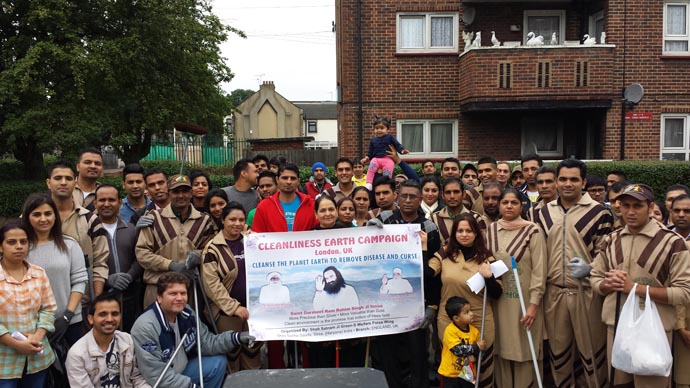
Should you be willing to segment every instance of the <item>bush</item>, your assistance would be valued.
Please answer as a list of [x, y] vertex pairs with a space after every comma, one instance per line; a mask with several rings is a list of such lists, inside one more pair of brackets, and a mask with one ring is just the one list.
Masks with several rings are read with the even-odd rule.
[[[657, 200], [664, 198], [666, 186], [677, 183], [690, 184], [690, 163], [686, 162], [666, 161], [624, 161], [622, 162], [587, 162], [588, 174], [596, 174], [606, 178], [607, 173], [612, 170], [621, 170], [626, 173], [629, 181], [635, 183], [646, 183], [654, 189]], [[0, 176], [7, 177], [0, 188], [0, 216], [10, 217], [19, 215], [24, 201], [30, 193], [46, 191], [45, 181], [21, 181], [11, 176], [22, 168], [21, 162], [11, 159], [1, 159], [0, 164]], [[215, 187], [220, 188], [233, 185], [233, 178], [231, 173], [225, 173], [221, 169], [213, 167], [202, 169], [208, 172]], [[143, 161], [144, 168], [158, 167], [171, 174], [179, 173], [179, 162], [171, 161]], [[99, 181], [115, 185], [124, 196], [121, 177], [104, 177]], [[302, 182], [308, 181], [311, 176], [311, 166], [301, 166], [300, 171], [300, 178]], [[327, 175], [333, 183], [337, 183], [334, 167], [328, 167]], [[413, 164], [412, 166], [421, 177], [421, 164]], [[399, 167], [395, 168], [394, 174], [402, 173]], [[189, 172], [192, 166], [185, 166], [185, 172]], [[558, 163], [546, 163], [554, 166]]]

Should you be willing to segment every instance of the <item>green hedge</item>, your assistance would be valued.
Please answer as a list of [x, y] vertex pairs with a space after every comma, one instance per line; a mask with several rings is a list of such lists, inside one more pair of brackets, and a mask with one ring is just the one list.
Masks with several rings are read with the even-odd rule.
[[[690, 162], [662, 161], [626, 161], [622, 162], [588, 162], [588, 174], [598, 174], [605, 178], [607, 173], [612, 170], [621, 170], [626, 172], [629, 181], [637, 183], [645, 183], [651, 186], [655, 191], [657, 199], [663, 199], [665, 192], [665, 188], [670, 185], [676, 183], [690, 184]], [[0, 176], [7, 176], [0, 188], [0, 216], [10, 217], [19, 215], [24, 201], [29, 194], [46, 190], [45, 181], [32, 182], [12, 180], [10, 171], [16, 171], [17, 168], [21, 169], [21, 163], [4, 159], [0, 161]], [[232, 171], [225, 173], [223, 169], [215, 168], [204, 168], [210, 175], [215, 187], [224, 187], [233, 184]], [[147, 168], [158, 167], [171, 174], [179, 173], [179, 163], [172, 161], [146, 161], [142, 164]], [[100, 182], [115, 184], [124, 195], [120, 177], [103, 177]], [[308, 180], [311, 175], [311, 167], [300, 167], [300, 179], [304, 182]], [[333, 167], [328, 167], [327, 176], [335, 183], [335, 171]], [[415, 164], [411, 166], [421, 175], [421, 164]], [[394, 174], [401, 173], [400, 167], [396, 167]], [[184, 170], [188, 172], [194, 166], [190, 166]], [[441, 165], [437, 162], [437, 171]]]

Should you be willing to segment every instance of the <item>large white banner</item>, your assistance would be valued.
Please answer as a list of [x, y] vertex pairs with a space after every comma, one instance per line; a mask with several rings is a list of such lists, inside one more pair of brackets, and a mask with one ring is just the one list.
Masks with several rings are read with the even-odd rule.
[[250, 333], [260, 340], [284, 340], [322, 341], [398, 333], [413, 330], [419, 327], [424, 316], [422, 256], [418, 224], [404, 225], [387, 225], [383, 228], [361, 227], [303, 232], [271, 233], [252, 233], [245, 238], [245, 252]]

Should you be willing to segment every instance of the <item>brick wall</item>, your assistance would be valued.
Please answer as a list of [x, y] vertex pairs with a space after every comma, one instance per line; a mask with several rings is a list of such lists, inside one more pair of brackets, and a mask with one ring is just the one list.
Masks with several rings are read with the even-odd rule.
[[263, 151], [270, 151], [293, 150], [304, 150], [304, 142], [300, 140], [286, 141], [281, 141], [277, 138], [276, 141], [272, 141], [252, 142], [252, 151], [256, 152]]
[[[482, 30], [483, 46], [490, 46], [491, 30], [495, 30], [499, 41], [521, 41], [524, 31], [510, 32], [510, 24], [522, 25], [524, 9], [566, 9], [566, 40], [580, 40], [587, 31], [588, 16], [603, 9], [606, 20], [607, 41], [613, 48], [473, 50], [463, 55], [396, 55], [396, 13], [407, 11], [461, 11], [460, 3], [442, 0], [411, 0], [362, 2], [362, 98], [363, 124], [360, 138], [358, 124], [358, 93], [356, 21], [356, 0], [336, 0], [338, 85], [341, 89], [341, 102], [338, 107], [339, 125], [338, 137], [340, 155], [357, 156], [364, 154], [371, 135], [371, 120], [374, 114], [392, 117], [394, 130], [396, 120], [406, 118], [453, 118], [459, 121], [458, 151], [461, 158], [470, 160], [489, 153], [500, 159], [515, 158], [520, 154], [520, 127], [515, 125], [523, 116], [540, 112], [527, 110], [514, 113], [488, 114], [460, 113], [463, 103], [483, 101], [610, 99], [613, 106], [607, 111], [593, 110], [564, 112], [575, 118], [589, 117], [593, 123], [600, 123], [600, 155], [604, 158], [618, 159], [620, 139], [620, 94], [625, 86], [638, 81], [645, 87], [645, 98], [634, 110], [654, 114], [651, 120], [627, 121], [626, 126], [626, 159], [659, 159], [660, 123], [662, 111], [679, 112], [690, 109], [690, 59], [662, 58], [663, 18], [663, 3], [627, 0], [627, 23], [622, 1], [597, 0], [592, 2], [511, 4], [472, 4], [477, 11], [474, 22], [467, 30]], [[496, 62], [500, 60], [516, 61], [513, 90], [496, 90]], [[534, 80], [537, 59], [552, 61], [552, 86], [549, 90], [537, 89]], [[574, 61], [584, 59], [590, 60], [590, 86], [576, 89], [572, 83]], [[569, 137], [576, 138], [581, 128], [566, 128]], [[460, 37], [459, 45], [462, 52], [464, 44]], [[361, 138], [362, 149], [357, 149]]]

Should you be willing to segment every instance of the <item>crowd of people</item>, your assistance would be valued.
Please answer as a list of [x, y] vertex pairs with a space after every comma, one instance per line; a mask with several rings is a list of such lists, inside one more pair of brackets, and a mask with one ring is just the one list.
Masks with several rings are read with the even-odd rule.
[[[656, 202], [653, 190], [642, 182], [627, 181], [624, 171], [613, 171], [605, 177], [588, 175], [586, 164], [576, 159], [564, 159], [556, 167], [544, 166], [539, 155], [525, 155], [516, 167], [488, 156], [464, 165], [456, 158], [424, 162], [420, 174], [398, 156], [403, 147], [390, 137], [373, 145], [366, 158], [339, 158], [335, 164], [335, 184], [327, 178], [328, 165], [314, 162], [308, 182], [300, 182], [300, 167], [280, 157], [269, 159], [261, 155], [235, 162], [232, 186], [217, 188], [207, 173], [195, 169], [187, 175], [169, 175], [162, 170], [130, 163], [122, 171], [123, 196], [116, 186], [98, 181], [102, 174], [102, 157], [98, 149], [84, 149], [76, 166], [57, 161], [48, 168], [47, 191], [27, 197], [21, 218], [0, 228], [0, 387], [42, 386], [105, 387], [172, 387], [221, 386], [225, 375], [250, 368], [336, 367], [353, 367], [369, 366], [384, 371], [389, 387], [425, 388], [440, 378], [444, 387], [506, 387], [535, 387], [537, 376], [557, 387], [604, 387], [612, 378], [616, 386], [657, 387], [690, 387], [690, 342], [690, 320], [684, 312], [690, 300], [690, 189], [680, 183], [669, 187], [663, 201]], [[256, 342], [248, 332], [247, 285], [243, 239], [247, 233], [289, 232], [359, 227], [383, 227], [387, 224], [420, 224], [422, 240], [425, 317], [420, 329], [394, 335], [312, 343], [285, 341]], [[610, 368], [617, 309], [616, 299], [633, 292], [644, 297], [648, 285], [674, 352], [675, 369], [670, 377], [632, 375]], [[327, 304], [332, 280], [326, 270], [315, 286], [324, 295], [318, 302]], [[399, 267], [391, 279], [384, 275], [380, 293], [393, 293], [401, 275]], [[514, 257], [520, 277], [510, 271], [495, 277], [492, 264], [503, 262], [509, 268]], [[478, 275], [486, 286], [478, 293], [472, 291], [467, 281]], [[266, 279], [282, 291], [281, 274], [273, 271]], [[527, 330], [533, 339], [539, 370], [535, 371]], [[387, 134], [386, 121], [377, 118], [377, 133]], [[404, 173], [393, 176], [391, 163], [397, 164]], [[198, 311], [190, 307], [190, 297], [200, 300]], [[525, 312], [521, 310], [519, 293], [524, 294]]]

